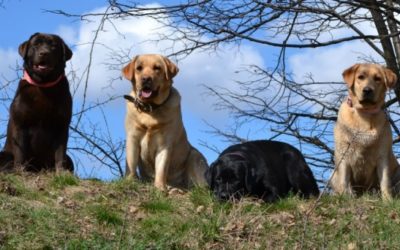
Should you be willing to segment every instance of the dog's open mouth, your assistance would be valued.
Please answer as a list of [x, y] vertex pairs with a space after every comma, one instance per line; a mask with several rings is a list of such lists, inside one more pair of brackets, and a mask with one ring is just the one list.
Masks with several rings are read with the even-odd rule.
[[50, 71], [54, 68], [51, 66], [47, 65], [43, 63], [41, 63], [33, 65], [33, 68], [36, 72], [45, 73]]
[[140, 90], [139, 91], [139, 97], [144, 100], [152, 98], [156, 96], [157, 96], [158, 92], [158, 89], [154, 90], [149, 87], [145, 87]]

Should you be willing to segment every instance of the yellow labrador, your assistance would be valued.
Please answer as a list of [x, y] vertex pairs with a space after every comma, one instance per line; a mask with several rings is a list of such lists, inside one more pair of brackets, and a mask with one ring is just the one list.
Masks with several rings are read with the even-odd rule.
[[336, 169], [333, 174], [331, 181], [331, 186], [335, 192], [340, 194], [344, 193], [352, 195], [355, 193], [359, 193], [370, 190], [380, 190], [384, 199], [391, 199], [394, 192], [397, 192], [395, 186], [400, 179], [399, 166], [392, 150], [392, 135], [390, 125], [386, 115], [382, 109], [384, 105], [385, 94], [388, 89], [394, 87], [397, 81], [396, 75], [391, 71], [379, 65], [373, 64], [356, 64], [342, 72], [345, 83], [348, 85], [348, 97], [346, 101], [341, 104], [338, 115], [338, 119], [334, 130], [335, 148], [335, 161]]
[[165, 190], [167, 185], [182, 188], [190, 188], [193, 184], [200, 185], [205, 184], [204, 173], [208, 167], [204, 156], [189, 144], [182, 120], [180, 102], [181, 98], [178, 92], [172, 85], [172, 78], [178, 74], [178, 67], [167, 58], [160, 55], [147, 54], [136, 56], [122, 71], [125, 78], [131, 81], [133, 88], [129, 96], [125, 96], [127, 100], [127, 111], [125, 123], [127, 140], [126, 145], [127, 169], [126, 173], [128, 178], [137, 177], [137, 166], [139, 170], [139, 178], [147, 180], [154, 178], [154, 185], [161, 190]]

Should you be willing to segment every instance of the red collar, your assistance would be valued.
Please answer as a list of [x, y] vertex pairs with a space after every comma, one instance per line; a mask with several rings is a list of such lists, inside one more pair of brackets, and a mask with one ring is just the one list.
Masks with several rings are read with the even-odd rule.
[[40, 84], [34, 81], [27, 72], [27, 71], [24, 70], [24, 74], [22, 80], [25, 80], [30, 84], [37, 87], [46, 88], [52, 87], [59, 83], [65, 76], [65, 74], [61, 74], [55, 81], [44, 83], [40, 83]]
[[[354, 108], [358, 111], [365, 114], [375, 114], [379, 113], [382, 109], [380, 107], [377, 107], [373, 108]], [[346, 101], [349, 107], [352, 108], [353, 108], [353, 103], [350, 97], [348, 96]]]

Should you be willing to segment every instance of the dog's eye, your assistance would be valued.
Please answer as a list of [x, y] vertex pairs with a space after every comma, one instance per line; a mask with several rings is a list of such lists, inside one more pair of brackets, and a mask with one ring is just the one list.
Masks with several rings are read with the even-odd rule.
[[49, 45], [51, 49], [56, 49], [57, 48], [57, 44], [54, 42], [49, 42]]
[[36, 47], [41, 45], [42, 43], [42, 41], [40, 40], [38, 40], [34, 42], [33, 45], [34, 46]]
[[137, 72], [138, 71], [142, 71], [143, 67], [140, 65], [136, 67]]
[[364, 80], [365, 78], [365, 76], [363, 75], [359, 75], [358, 78], [360, 80]]
[[378, 82], [382, 80], [383, 79], [379, 76], [375, 76], [374, 79], [374, 81]]
[[158, 71], [162, 70], [161, 69], [161, 67], [157, 65], [153, 67], [153, 70]]

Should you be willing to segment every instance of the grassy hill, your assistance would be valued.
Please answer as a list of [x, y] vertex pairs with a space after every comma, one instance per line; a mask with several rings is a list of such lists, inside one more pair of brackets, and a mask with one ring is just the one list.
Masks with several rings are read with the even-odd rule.
[[249, 199], [233, 204], [216, 202], [206, 189], [197, 188], [187, 194], [174, 190], [167, 194], [156, 191], [151, 185], [123, 180], [107, 183], [94, 180], [80, 180], [71, 175], [56, 176], [52, 174], [29, 175], [25, 174], [13, 175], [0, 174], [0, 249], [199, 249], [320, 249], [324, 248], [357, 249], [394, 249], [400, 247], [400, 200], [384, 203], [375, 195], [369, 195], [358, 198], [323, 196], [315, 208], [316, 199], [305, 201], [293, 196], [271, 205]]

